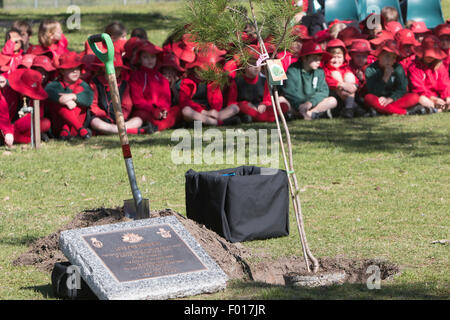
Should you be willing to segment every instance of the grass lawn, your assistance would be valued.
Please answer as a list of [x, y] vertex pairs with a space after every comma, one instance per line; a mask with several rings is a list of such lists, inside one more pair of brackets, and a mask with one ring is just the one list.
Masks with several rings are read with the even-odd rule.
[[[450, 267], [449, 245], [431, 244], [431, 241], [450, 238], [449, 200], [450, 170], [450, 113], [425, 116], [362, 118], [348, 121], [342, 119], [290, 122], [290, 128], [294, 146], [295, 168], [301, 189], [301, 198], [306, 230], [311, 249], [316, 257], [382, 258], [401, 265], [402, 273], [392, 281], [382, 281], [381, 290], [368, 290], [365, 285], [347, 285], [323, 289], [297, 290], [279, 286], [237, 281], [231, 282], [225, 291], [200, 297], [207, 299], [290, 299], [303, 298], [326, 299], [449, 299]], [[51, 299], [50, 275], [29, 267], [14, 267], [11, 263], [17, 256], [26, 251], [32, 241], [56, 231], [84, 210], [102, 207], [114, 208], [122, 205], [124, 199], [132, 198], [117, 136], [70, 142], [50, 141], [37, 151], [18, 145], [12, 151], [0, 146], [0, 299]], [[170, 154], [178, 141], [171, 141], [172, 130], [150, 136], [130, 137], [139, 188], [151, 201], [151, 209], [171, 208], [185, 215], [184, 173], [191, 168], [197, 171], [227, 168], [231, 165], [174, 165]], [[81, 50], [87, 35], [99, 32], [107, 23], [115, 19], [123, 21], [129, 29], [144, 26], [153, 42], [161, 44], [169, 32], [172, 21], [179, 21], [179, 3], [155, 3], [150, 6], [139, 6], [104, 8], [96, 7], [82, 8], [82, 30], [67, 34], [72, 49]], [[288, 237], [244, 243], [248, 247], [266, 249], [275, 256], [302, 255], [293, 212], [291, 212], [291, 232]], [[21, 10], [0, 12], [0, 20], [57, 18], [62, 20], [66, 15], [62, 9]], [[243, 129], [275, 128], [272, 124], [244, 125]], [[450, 5], [444, 0], [445, 17], [450, 17]]]

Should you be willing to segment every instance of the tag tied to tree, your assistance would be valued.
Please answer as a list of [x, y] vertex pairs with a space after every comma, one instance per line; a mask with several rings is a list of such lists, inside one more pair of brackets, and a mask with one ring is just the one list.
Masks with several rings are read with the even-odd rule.
[[283, 67], [280, 59], [271, 59], [266, 61], [268, 73], [269, 73], [269, 81], [271, 85], [281, 85], [283, 80], [287, 80], [287, 77]]

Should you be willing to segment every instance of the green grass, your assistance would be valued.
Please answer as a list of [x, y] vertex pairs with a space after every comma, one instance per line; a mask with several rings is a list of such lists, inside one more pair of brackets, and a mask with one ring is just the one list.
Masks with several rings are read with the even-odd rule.
[[[349, 121], [338, 119], [309, 122], [299, 121], [290, 123], [294, 149], [295, 170], [302, 190], [300, 194], [308, 239], [313, 253], [318, 257], [383, 258], [402, 266], [403, 273], [392, 281], [383, 281], [381, 290], [370, 291], [363, 285], [348, 285], [324, 289], [291, 289], [280, 286], [232, 281], [224, 292], [199, 297], [206, 299], [294, 299], [298, 298], [331, 299], [423, 299], [449, 298], [450, 264], [448, 246], [430, 243], [439, 239], [450, 239], [449, 209], [450, 159], [449, 113], [426, 116], [368, 118]], [[51, 299], [50, 275], [29, 267], [14, 267], [11, 262], [27, 249], [32, 241], [56, 231], [84, 210], [102, 207], [114, 208], [122, 205], [124, 199], [132, 198], [117, 136], [95, 137], [88, 141], [61, 142], [53, 141], [44, 144], [39, 151], [30, 150], [28, 146], [17, 146], [10, 151], [0, 146], [0, 299]], [[225, 168], [232, 165], [174, 165], [171, 159], [171, 151], [177, 143], [171, 141], [172, 130], [151, 136], [130, 138], [140, 190], [151, 200], [151, 209], [171, 208], [185, 215], [184, 173], [191, 168], [198, 171]], [[99, 32], [107, 22], [116, 19], [124, 21], [130, 30], [134, 27], [145, 27], [152, 41], [160, 45], [168, 33], [171, 21], [178, 21], [180, 4], [155, 4], [151, 7], [131, 6], [124, 13], [122, 8], [82, 8], [82, 31], [66, 34], [73, 49], [81, 50], [87, 34]], [[249, 247], [266, 249], [275, 256], [302, 255], [293, 214], [291, 214], [291, 232], [288, 237], [244, 243]], [[0, 11], [0, 20], [23, 18], [37, 20], [50, 17], [65, 18], [62, 9]], [[243, 128], [274, 128], [274, 125], [257, 124]], [[450, 5], [444, 1], [445, 17], [449, 17]]]
[[[448, 298], [448, 285], [450, 281], [448, 246], [430, 243], [439, 239], [448, 239], [450, 225], [448, 217], [450, 172], [448, 114], [430, 116], [390, 117], [359, 119], [353, 121], [335, 120], [323, 120], [312, 122], [297, 121], [290, 124], [294, 148], [295, 169], [302, 189], [301, 197], [307, 232], [312, 252], [317, 256], [344, 256], [354, 258], [383, 258], [401, 265], [404, 272], [392, 282], [383, 283], [380, 291], [372, 292], [359, 285], [348, 285], [330, 290], [313, 290], [303, 291], [268, 285], [233, 282], [227, 290], [204, 298], [372, 298]], [[49, 275], [38, 271], [31, 267], [13, 267], [10, 261], [26, 250], [30, 242], [53, 232], [67, 223], [78, 213], [86, 209], [121, 206], [124, 199], [131, 198], [130, 191], [117, 137], [94, 137], [87, 142], [76, 141], [69, 143], [54, 141], [44, 144], [41, 150], [34, 151], [25, 146], [18, 146], [9, 152], [3, 148], [0, 153], [0, 299], [36, 299], [47, 298], [51, 291]], [[151, 201], [152, 209], [172, 208], [185, 215], [184, 173], [191, 168], [195, 170], [215, 170], [215, 165], [173, 165], [170, 154], [177, 142], [171, 142], [172, 130], [147, 137], [132, 137], [131, 142], [140, 189]], [[275, 256], [301, 255], [295, 221], [291, 214], [291, 233], [289, 237], [245, 243], [252, 248], [265, 248]], [[273, 127], [260, 124], [255, 128]]]

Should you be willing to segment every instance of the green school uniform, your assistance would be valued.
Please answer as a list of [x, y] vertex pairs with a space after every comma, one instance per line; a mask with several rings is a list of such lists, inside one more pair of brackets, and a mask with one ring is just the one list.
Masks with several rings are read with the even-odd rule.
[[53, 81], [48, 84], [45, 89], [48, 94], [50, 100], [55, 103], [58, 103], [60, 97], [59, 93], [71, 93], [75, 92], [77, 97], [76, 101], [77, 105], [85, 107], [89, 107], [92, 103], [93, 99], [93, 91], [87, 83], [83, 81], [79, 81], [75, 86], [77, 90], [72, 90], [72, 86], [68, 86], [64, 87], [60, 81]]
[[387, 82], [384, 82], [383, 78], [384, 72], [379, 65], [378, 61], [377, 61], [368, 66], [365, 72], [366, 76], [366, 81], [367, 89], [368, 93], [374, 94], [375, 96], [380, 97], [392, 98], [394, 101], [404, 96], [407, 92], [408, 80], [406, 76], [405, 72], [402, 66], [397, 63], [393, 65], [394, 70], [391, 76]]
[[303, 68], [301, 60], [292, 64], [287, 71], [287, 79], [282, 89], [283, 95], [290, 103], [295, 110], [299, 110], [299, 105], [309, 101], [314, 107], [329, 96], [329, 88], [325, 80], [325, 73], [321, 68], [308, 72]]

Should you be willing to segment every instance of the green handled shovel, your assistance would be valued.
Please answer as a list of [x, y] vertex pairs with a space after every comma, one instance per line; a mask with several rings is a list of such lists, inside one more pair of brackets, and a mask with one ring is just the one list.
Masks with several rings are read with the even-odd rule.
[[[127, 216], [133, 219], [144, 219], [150, 217], [149, 203], [149, 199], [143, 199], [140, 191], [137, 185], [130, 147], [126, 131], [125, 122], [122, 111], [120, 96], [117, 83], [114, 65], [114, 48], [113, 43], [109, 35], [105, 33], [90, 36], [88, 39], [88, 43], [95, 54], [105, 65], [107, 78], [111, 94], [115, 116], [124, 158], [133, 196], [133, 199], [127, 200], [124, 201], [124, 209], [126, 216]], [[97, 46], [100, 41], [107, 46], [107, 52], [101, 52]]]

